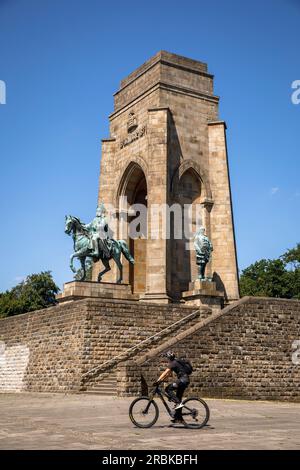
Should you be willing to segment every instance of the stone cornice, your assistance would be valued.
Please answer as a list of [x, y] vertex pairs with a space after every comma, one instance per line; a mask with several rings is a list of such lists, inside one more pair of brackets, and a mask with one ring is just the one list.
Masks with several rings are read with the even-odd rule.
[[169, 107], [158, 107], [160, 106], [156, 107], [150, 108], [149, 107], [148, 112], [165, 111], [171, 112]]
[[227, 129], [227, 126], [225, 121], [221, 120], [219, 121], [212, 121], [207, 123], [209, 127], [210, 126], [222, 125], [226, 128], [224, 129]]
[[218, 104], [219, 100], [218, 96], [207, 94], [203, 92], [199, 92], [189, 88], [181, 87], [165, 82], [160, 81], [153, 85], [149, 87], [149, 88], [145, 90], [133, 99], [109, 115], [110, 121], [120, 114], [121, 114], [127, 110], [132, 106], [140, 101], [147, 95], [157, 90], [158, 89], [162, 89], [173, 92], [187, 95], [196, 98], [201, 99], [212, 102]]
[[112, 138], [105, 138], [101, 139], [102, 144], [103, 143], [107, 143], [116, 142], [116, 138], [110, 137]]
[[214, 75], [207, 73], [207, 64], [202, 62], [198, 61], [182, 56], [164, 51], [160, 51], [139, 67], [131, 74], [121, 81], [120, 88], [117, 92], [114, 93], [114, 96], [118, 94], [131, 84], [158, 64], [160, 64], [183, 70], [191, 73], [207, 77], [208, 78], [213, 79]]

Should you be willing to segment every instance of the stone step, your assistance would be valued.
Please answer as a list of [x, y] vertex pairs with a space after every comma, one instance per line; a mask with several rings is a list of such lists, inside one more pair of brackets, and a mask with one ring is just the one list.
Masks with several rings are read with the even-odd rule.
[[111, 396], [116, 396], [116, 392], [115, 390], [111, 392], [107, 391], [98, 390], [94, 390], [90, 389], [83, 392], [82, 393], [90, 395], [108, 396], [113, 397]]
[[116, 386], [116, 380], [108, 380], [104, 379], [100, 381], [95, 383], [96, 384], [91, 384], [91, 386], [96, 386], [100, 385], [99, 386], [103, 384], [107, 385]]
[[[122, 351], [104, 363], [106, 368], [99, 366], [94, 367], [85, 373], [85, 375], [91, 373], [91, 381], [97, 379], [97, 373], [101, 377], [102, 374], [106, 374], [110, 370], [115, 370], [116, 365], [130, 357], [135, 357], [136, 358], [144, 354], [153, 348], [152, 341], [140, 344], [140, 342], [133, 346], [134, 349], [129, 348], [128, 350]], [[150, 336], [156, 335], [155, 344], [159, 345], [160, 343], [164, 342], [167, 338], [171, 338], [186, 330], [191, 325], [197, 324], [200, 320], [201, 316], [204, 318], [211, 315], [211, 312], [207, 310], [203, 311], [196, 310], [170, 325], [167, 326], [159, 332], [155, 332]], [[116, 377], [116, 372], [112, 372], [106, 377], [108, 378]], [[130, 355], [128, 356], [129, 349], [131, 349]], [[90, 380], [87, 376], [87, 384]], [[99, 379], [102, 381], [107, 380], [104, 378], [103, 380]], [[144, 339], [149, 340], [149, 337]], [[176, 328], [174, 326], [176, 322]], [[94, 371], [94, 377], [92, 376]]]
[[84, 393], [92, 394], [96, 394], [112, 396], [116, 396], [116, 387], [89, 387]]
[[93, 383], [89, 384], [86, 385], [87, 389], [84, 393], [91, 394], [95, 394], [105, 396], [116, 396], [117, 386], [117, 377], [116, 372], [113, 372], [108, 375], [101, 380], [98, 381]]
[[95, 386], [91, 386], [87, 387], [87, 390], [116, 390], [116, 386], [102, 385], [104, 386], [93, 385]]
[[117, 385], [117, 381], [115, 380], [108, 380], [102, 379], [104, 380], [101, 380], [89, 383], [86, 384], [87, 387], [100, 387], [107, 386], [116, 387]]

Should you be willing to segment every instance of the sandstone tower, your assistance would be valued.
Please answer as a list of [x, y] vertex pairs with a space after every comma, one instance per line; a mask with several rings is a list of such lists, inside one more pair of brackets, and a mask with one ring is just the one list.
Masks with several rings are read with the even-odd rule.
[[[140, 203], [149, 207], [156, 204], [197, 204], [201, 209], [202, 221], [214, 247], [213, 255], [207, 270], [216, 283], [218, 290], [223, 292], [227, 301], [239, 298], [236, 252], [226, 144], [226, 123], [219, 120], [218, 111], [219, 98], [213, 94], [213, 76], [208, 71], [205, 63], [166, 52], [160, 51], [120, 82], [120, 89], [114, 94], [114, 110], [110, 117], [110, 137], [103, 140], [99, 190], [99, 201], [119, 208], [119, 198], [126, 195], [129, 213], [131, 204]], [[197, 277], [194, 251], [189, 249], [186, 239], [177, 239], [171, 234], [170, 240], [162, 237], [163, 226], [151, 227], [151, 220], [148, 216], [148, 230], [157, 230], [157, 238], [143, 237], [127, 240], [135, 259], [135, 266], [124, 265], [125, 281], [131, 285], [133, 293], [139, 294], [141, 300], [169, 303], [182, 298], [182, 293], [189, 289], [189, 283]], [[121, 213], [117, 211], [117, 229], [114, 238], [120, 238], [119, 230]], [[115, 282], [115, 274], [112, 270], [105, 280]], [[94, 271], [95, 278], [98, 267]]]

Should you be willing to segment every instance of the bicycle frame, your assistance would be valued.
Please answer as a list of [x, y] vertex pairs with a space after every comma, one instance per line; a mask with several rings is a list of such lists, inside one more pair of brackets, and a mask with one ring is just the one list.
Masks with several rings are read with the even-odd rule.
[[[149, 397], [150, 401], [145, 410], [145, 413], [147, 413], [150, 406], [151, 402], [154, 398], [157, 395], [160, 399], [164, 405], [169, 415], [169, 416], [173, 417], [173, 411], [168, 405], [164, 397], [167, 397], [169, 400], [169, 396], [166, 393], [164, 389], [161, 389], [158, 385], [150, 395], [149, 393]], [[174, 404], [176, 402], [171, 399]]]
[[[166, 409], [170, 417], [174, 418], [174, 412], [168, 405], [164, 397], [170, 398], [166, 393], [164, 389], [161, 389], [158, 385], [150, 395], [149, 393], [149, 398], [150, 400], [144, 411], [146, 413], [147, 413], [152, 401], [156, 395], [160, 398]], [[192, 409], [185, 405], [184, 405], [182, 409], [182, 416], [193, 414], [192, 415], [198, 411]], [[171, 397], [171, 401], [174, 403], [177, 403], [172, 399]]]

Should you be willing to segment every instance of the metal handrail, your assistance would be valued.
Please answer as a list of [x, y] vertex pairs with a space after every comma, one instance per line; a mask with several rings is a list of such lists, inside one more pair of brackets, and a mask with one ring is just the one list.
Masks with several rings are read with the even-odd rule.
[[193, 317], [200, 313], [199, 309], [195, 310], [195, 311], [172, 324], [165, 328], [161, 330], [157, 333], [143, 340], [136, 345], [130, 348], [129, 348], [116, 356], [106, 361], [100, 365], [93, 368], [83, 374], [82, 377], [83, 378], [91, 374], [100, 370], [106, 365], [112, 362], [114, 362], [120, 358], [125, 355], [126, 356], [132, 351], [139, 348], [141, 345], [162, 334], [163, 332], [168, 330], [172, 328], [179, 323], [183, 323], [186, 320], [193, 316]]

